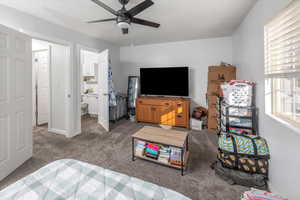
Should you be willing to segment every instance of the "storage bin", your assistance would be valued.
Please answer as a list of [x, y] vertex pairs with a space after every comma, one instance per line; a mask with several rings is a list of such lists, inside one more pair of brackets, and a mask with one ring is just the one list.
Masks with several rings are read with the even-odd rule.
[[202, 123], [204, 122], [193, 118], [191, 118], [191, 129], [194, 130], [200, 130], [198, 131], [202, 130]]

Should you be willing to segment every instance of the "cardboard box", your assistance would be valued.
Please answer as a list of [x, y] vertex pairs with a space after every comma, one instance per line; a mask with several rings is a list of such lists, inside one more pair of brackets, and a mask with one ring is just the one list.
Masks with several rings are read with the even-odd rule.
[[214, 72], [219, 71], [224, 72], [229, 71], [235, 73], [236, 73], [236, 67], [234, 66], [209, 66], [209, 72]]
[[219, 97], [215, 95], [211, 95], [213, 96], [208, 96], [208, 108], [214, 107], [215, 108], [216, 108], [219, 100], [218, 99]]
[[208, 77], [208, 82], [211, 83], [218, 83], [220, 84], [227, 81], [234, 80], [236, 79], [236, 77], [235, 73], [229, 72], [209, 72]]
[[212, 117], [216, 118], [219, 117], [219, 111], [216, 109], [218, 108], [212, 107], [208, 109], [208, 117]]
[[220, 96], [221, 89], [220, 84], [214, 83], [210, 83], [209, 85], [208, 83], [208, 87], [207, 94], [209, 96]]
[[218, 124], [218, 120], [217, 120], [219, 117], [219, 111], [214, 107], [211, 108], [211, 106], [208, 110], [208, 129], [211, 130], [215, 130], [213, 131], [217, 130]]
[[215, 132], [217, 131], [218, 123], [219, 112], [216, 107], [218, 102], [218, 96], [220, 96], [221, 89], [220, 85], [225, 82], [232, 80], [236, 80], [236, 67], [232, 66], [211, 66], [209, 67], [208, 78], [207, 98], [209, 107], [208, 110], [208, 130]]
[[236, 78], [236, 68], [234, 67], [226, 67], [218, 66], [220, 67], [215, 66], [211, 66], [210, 68], [209, 66], [208, 79], [208, 83], [215, 83], [220, 84], [226, 81], [235, 80]]
[[208, 120], [208, 130], [210, 131], [214, 131], [214, 132], [218, 130], [218, 124], [217, 119], [213, 117], [209, 117]]

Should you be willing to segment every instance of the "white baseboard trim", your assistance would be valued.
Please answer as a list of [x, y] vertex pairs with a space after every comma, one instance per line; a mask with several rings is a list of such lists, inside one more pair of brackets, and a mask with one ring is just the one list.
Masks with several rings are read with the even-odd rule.
[[71, 135], [66, 136], [69, 138], [70, 138], [74, 137], [80, 134], [81, 134], [81, 130], [76, 130], [78, 131], [73, 131], [75, 132]]
[[281, 195], [285, 197], [287, 197], [287, 196], [279, 192], [276, 188], [276, 187], [273, 186], [270, 182], [271, 181], [268, 181], [268, 185], [270, 192], [271, 192], [275, 194]]
[[68, 136], [66, 134], [66, 131], [65, 130], [61, 130], [52, 128], [50, 128], [49, 127], [48, 132], [51, 132], [64, 135], [64, 136]]
[[268, 181], [268, 186], [270, 191], [273, 193], [279, 194], [275, 187], [269, 182], [271, 181]]

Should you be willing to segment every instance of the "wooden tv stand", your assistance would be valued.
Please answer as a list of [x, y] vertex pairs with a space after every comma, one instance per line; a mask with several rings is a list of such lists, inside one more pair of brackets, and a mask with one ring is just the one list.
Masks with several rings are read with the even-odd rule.
[[144, 122], [160, 124], [172, 126], [184, 127], [189, 129], [190, 125], [189, 113], [190, 109], [190, 99], [186, 98], [166, 97], [139, 97], [136, 101], [136, 122]]

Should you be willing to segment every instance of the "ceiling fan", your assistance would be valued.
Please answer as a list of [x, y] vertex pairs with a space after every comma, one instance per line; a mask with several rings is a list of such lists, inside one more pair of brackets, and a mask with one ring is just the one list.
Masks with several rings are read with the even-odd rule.
[[109, 12], [116, 16], [113, 18], [111, 18], [100, 20], [89, 21], [88, 23], [95, 23], [111, 21], [116, 21], [117, 25], [122, 29], [122, 33], [124, 34], [128, 34], [131, 22], [132, 23], [133, 23], [156, 28], [160, 27], [160, 24], [135, 17], [137, 15], [154, 4], [152, 0], [145, 0], [141, 3], [134, 7], [129, 10], [125, 9], [125, 5], [128, 4], [129, 0], [119, 0], [119, 1], [122, 5], [121, 9], [117, 11], [111, 8], [102, 2], [98, 0], [90, 0], [95, 3]]

